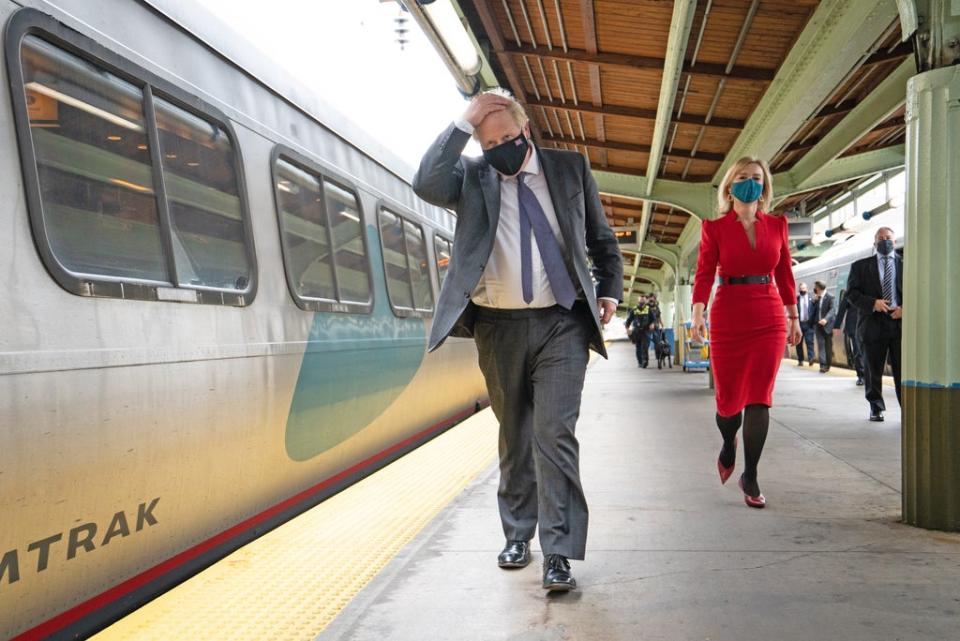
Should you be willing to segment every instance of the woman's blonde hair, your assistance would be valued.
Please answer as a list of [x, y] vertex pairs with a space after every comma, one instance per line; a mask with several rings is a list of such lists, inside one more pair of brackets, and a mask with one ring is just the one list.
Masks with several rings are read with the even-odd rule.
[[723, 214], [729, 211], [732, 206], [731, 186], [739, 172], [752, 163], [761, 166], [763, 176], [763, 190], [760, 197], [760, 209], [766, 213], [772, 207], [773, 195], [772, 176], [767, 163], [763, 160], [752, 156], [743, 156], [728, 168], [720, 184], [717, 194], [717, 214]]

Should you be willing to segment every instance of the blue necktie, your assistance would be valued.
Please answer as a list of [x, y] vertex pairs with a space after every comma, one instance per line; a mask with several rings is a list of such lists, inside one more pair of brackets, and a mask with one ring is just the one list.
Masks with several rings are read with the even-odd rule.
[[565, 266], [560, 247], [540, 204], [532, 191], [524, 182], [524, 173], [518, 174], [518, 191], [520, 219], [521, 271], [523, 301], [530, 303], [533, 299], [531, 243], [531, 228], [536, 238], [539, 251], [553, 294], [558, 304], [567, 309], [571, 309], [576, 299], [576, 291]]

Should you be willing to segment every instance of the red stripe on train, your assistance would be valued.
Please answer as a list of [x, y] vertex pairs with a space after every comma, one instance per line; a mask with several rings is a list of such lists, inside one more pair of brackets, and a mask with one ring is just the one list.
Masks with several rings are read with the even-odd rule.
[[42, 639], [95, 612], [101, 608], [225, 542], [336, 483], [374, 464], [436, 431], [456, 423], [473, 413], [474, 409], [468, 409], [431, 426], [384, 450], [250, 518], [122, 583], [14, 637], [9, 641], [31, 641]]

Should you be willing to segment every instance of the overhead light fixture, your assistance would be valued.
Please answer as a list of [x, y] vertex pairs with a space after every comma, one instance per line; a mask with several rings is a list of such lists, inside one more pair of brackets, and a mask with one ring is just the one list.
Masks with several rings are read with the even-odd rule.
[[108, 135], [107, 138], [108, 141], [114, 141], [112, 142], [121, 141], [122, 137], [118, 135]]
[[79, 109], [89, 114], [130, 130], [140, 132], [144, 131], [142, 126], [129, 120], [123, 118], [79, 99], [73, 97], [35, 81], [32, 81], [25, 84], [25, 89], [47, 96], [63, 103]]
[[398, 0], [417, 24], [430, 42], [453, 77], [461, 93], [466, 97], [474, 96], [481, 88], [481, 79], [479, 75], [482, 63], [473, 41], [461, 21], [450, 0]]
[[420, 3], [434, 27], [464, 74], [468, 76], [474, 75], [480, 70], [481, 62], [473, 43], [462, 23], [459, 16], [454, 9], [449, 0], [433, 0], [429, 2], [420, 1]]

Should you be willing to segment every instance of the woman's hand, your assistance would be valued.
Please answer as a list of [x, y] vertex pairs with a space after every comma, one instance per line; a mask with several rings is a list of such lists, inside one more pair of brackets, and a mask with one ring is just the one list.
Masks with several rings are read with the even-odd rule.
[[691, 324], [691, 341], [699, 343], [703, 343], [706, 335], [706, 324], [702, 313], [694, 313], [694, 314]]
[[788, 345], [793, 346], [797, 345], [801, 341], [802, 336], [799, 319], [789, 319], [788, 331], [788, 335], [787, 339]]

